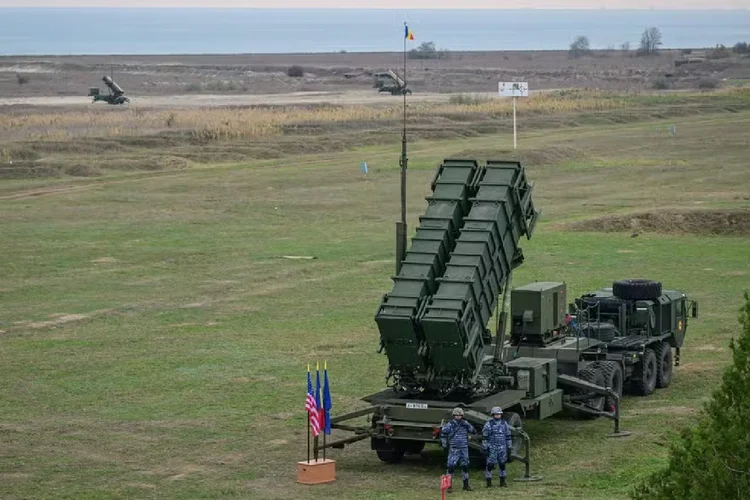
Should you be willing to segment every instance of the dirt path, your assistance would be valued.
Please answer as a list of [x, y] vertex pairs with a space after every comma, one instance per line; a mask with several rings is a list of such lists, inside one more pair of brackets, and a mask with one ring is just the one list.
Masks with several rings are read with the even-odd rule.
[[[387, 94], [379, 94], [374, 90], [371, 91], [339, 91], [299, 92], [280, 94], [266, 94], [260, 95], [238, 94], [233, 95], [221, 94], [198, 94], [163, 96], [133, 96], [130, 106], [157, 108], [204, 107], [215, 107], [235, 105], [284, 105], [329, 103], [346, 105], [357, 104], [395, 104], [401, 102], [400, 97]], [[80, 96], [45, 96], [43, 97], [9, 98], [0, 99], [0, 106], [24, 105], [29, 106], [78, 107], [93, 107], [90, 97]], [[409, 101], [420, 101], [447, 102], [451, 94], [427, 93], [418, 93], [408, 97]], [[107, 106], [103, 102], [95, 106]]]

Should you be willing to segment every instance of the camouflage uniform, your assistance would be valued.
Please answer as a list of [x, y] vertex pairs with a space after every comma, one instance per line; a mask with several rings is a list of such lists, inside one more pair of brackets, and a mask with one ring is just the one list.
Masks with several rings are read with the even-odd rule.
[[[474, 434], [477, 432], [470, 423], [462, 419], [454, 419], [443, 425], [441, 433], [444, 448], [447, 444], [449, 451], [447, 462], [447, 474], [451, 476], [451, 483], [455, 466], [460, 466], [462, 470], [462, 476], [464, 483], [464, 489], [470, 490], [468, 483], [469, 477], [468, 469], [469, 465], [469, 457], [468, 434]], [[454, 415], [459, 415], [463, 416], [463, 411], [458, 412], [459, 408], [454, 411]]]
[[[511, 461], [512, 440], [511, 429], [507, 422], [501, 418], [492, 418], [485, 423], [482, 431], [483, 439], [482, 446], [487, 456], [486, 463], [486, 471], [487, 487], [491, 486], [492, 473], [495, 465], [499, 465], [499, 474], [501, 486], [506, 486], [506, 463]], [[497, 407], [492, 410], [493, 415], [502, 415], [502, 410]]]

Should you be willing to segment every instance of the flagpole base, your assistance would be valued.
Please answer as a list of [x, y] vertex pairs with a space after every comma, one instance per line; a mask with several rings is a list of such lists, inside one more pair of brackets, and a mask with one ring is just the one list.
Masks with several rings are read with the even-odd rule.
[[336, 479], [336, 461], [329, 459], [320, 459], [316, 460], [309, 460], [297, 462], [297, 482], [303, 484], [320, 484], [334, 482]]

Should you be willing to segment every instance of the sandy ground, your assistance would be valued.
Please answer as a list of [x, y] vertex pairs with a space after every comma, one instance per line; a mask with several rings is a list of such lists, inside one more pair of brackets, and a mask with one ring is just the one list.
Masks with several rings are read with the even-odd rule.
[[[394, 97], [378, 94], [373, 87], [373, 73], [391, 69], [403, 74], [403, 55], [396, 53], [327, 53], [327, 54], [134, 56], [88, 56], [32, 57], [10, 56], [0, 57], [0, 98], [5, 103], [52, 105], [85, 103], [89, 87], [97, 87], [106, 92], [102, 77], [111, 74], [125, 92], [142, 103], [155, 106], [198, 103], [255, 104], [260, 102], [275, 103], [268, 94], [284, 94], [281, 103], [295, 102], [304, 94], [303, 102], [326, 102], [341, 99], [345, 102], [386, 102]], [[632, 51], [599, 51], [585, 57], [571, 58], [566, 51], [522, 52], [451, 52], [443, 59], [408, 59], [407, 79], [415, 99], [445, 99], [438, 94], [496, 92], [499, 81], [528, 81], [532, 90], [568, 88], [639, 91], [653, 88], [654, 82], [667, 79], [671, 88], [696, 88], [701, 79], [709, 78], [725, 82], [750, 80], [750, 57], [735, 55], [721, 59], [706, 59], [703, 63], [676, 66], [675, 62], [684, 56], [681, 51], [664, 51], [655, 57], [636, 57]], [[289, 76], [289, 69], [298, 65], [302, 70], [302, 76]], [[29, 101], [7, 101], [10, 99], [33, 99]], [[62, 101], [47, 98], [66, 98]]]
[[[333, 104], [398, 104], [402, 99], [373, 89], [373, 73], [390, 69], [402, 73], [402, 55], [395, 53], [327, 53], [329, 54], [133, 56], [0, 57], [0, 114], [109, 106], [102, 102], [93, 104], [88, 96], [89, 86], [107, 92], [101, 77], [111, 74], [132, 100], [131, 107], [155, 108], [214, 107], [223, 106]], [[652, 90], [657, 82], [666, 82], [672, 90], [697, 89], [707, 78], [716, 86], [750, 84], [750, 57], [731, 56], [723, 59], [706, 59], [703, 63], [674, 66], [683, 55], [680, 51], [665, 51], [654, 57], [640, 57], [621, 51], [599, 51], [585, 57], [571, 58], [566, 51], [522, 52], [453, 52], [441, 59], [409, 59], [407, 71], [411, 102], [447, 101], [453, 93], [496, 95], [499, 81], [527, 81], [532, 92], [571, 88], [628, 91]], [[291, 66], [302, 67], [302, 76], [289, 76]]]

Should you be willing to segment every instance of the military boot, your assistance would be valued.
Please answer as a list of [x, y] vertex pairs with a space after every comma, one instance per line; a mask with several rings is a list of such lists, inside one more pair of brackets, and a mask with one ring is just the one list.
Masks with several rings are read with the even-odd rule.
[[492, 480], [491, 478], [487, 478], [486, 481], [486, 486], [487, 488], [491, 488], [492, 486]]
[[469, 484], [469, 480], [468, 479], [464, 479], [463, 490], [468, 491], [472, 491], [472, 489]]
[[506, 479], [505, 477], [501, 477], [500, 480], [500, 487], [507, 487]]

